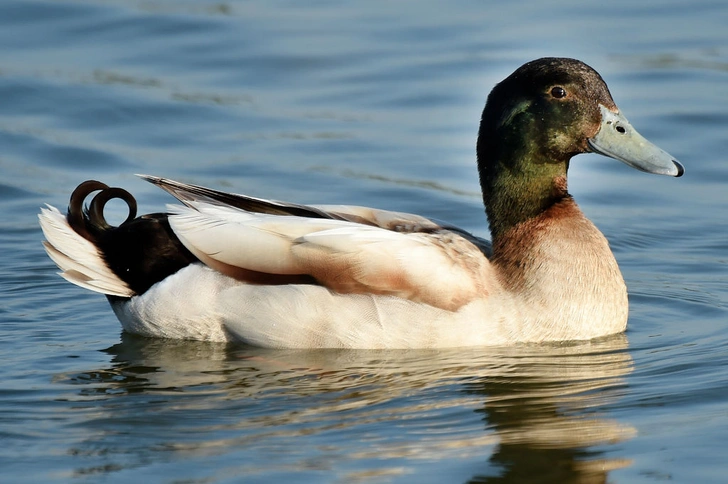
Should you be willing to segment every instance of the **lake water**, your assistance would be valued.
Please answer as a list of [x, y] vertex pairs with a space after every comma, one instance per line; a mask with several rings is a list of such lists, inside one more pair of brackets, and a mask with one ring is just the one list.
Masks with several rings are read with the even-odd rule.
[[[0, 441], [0, 482], [149, 482], [196, 483], [292, 481], [318, 483], [727, 482], [728, 465], [728, 3], [722, 1], [500, 2], [467, 1], [251, 2], [152, 0], [0, 1]], [[685, 163], [687, 173], [681, 180], [647, 175], [597, 155], [581, 155], [572, 162], [570, 187], [583, 209], [609, 238], [630, 290], [631, 310], [628, 333], [600, 341], [569, 345], [434, 351], [270, 351], [230, 346], [142, 339], [124, 334], [104, 298], [64, 282], [41, 248], [36, 215], [43, 202], [65, 207], [71, 190], [83, 179], [96, 178], [134, 192], [143, 211], [157, 211], [171, 198], [132, 175], [149, 173], [243, 193], [298, 202], [359, 204], [423, 214], [487, 235], [475, 169], [474, 144], [481, 109], [491, 87], [525, 61], [548, 55], [578, 57], [602, 72], [619, 106], [640, 132]]]

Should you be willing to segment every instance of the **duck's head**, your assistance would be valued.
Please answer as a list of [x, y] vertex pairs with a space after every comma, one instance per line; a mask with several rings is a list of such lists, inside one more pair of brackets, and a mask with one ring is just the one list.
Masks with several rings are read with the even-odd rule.
[[489, 219], [495, 237], [498, 231], [535, 215], [567, 195], [566, 176], [570, 159], [578, 153], [595, 152], [619, 160], [642, 171], [679, 177], [684, 173], [682, 165], [670, 155], [642, 137], [619, 111], [604, 81], [596, 71], [581, 61], [565, 58], [542, 58], [525, 64], [496, 86], [489, 95], [481, 120], [477, 149], [479, 172]]

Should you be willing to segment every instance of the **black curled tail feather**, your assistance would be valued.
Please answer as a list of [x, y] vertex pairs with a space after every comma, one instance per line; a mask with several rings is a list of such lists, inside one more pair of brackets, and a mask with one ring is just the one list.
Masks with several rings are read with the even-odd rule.
[[[106, 203], [115, 198], [119, 198], [127, 204], [129, 213], [122, 225], [136, 219], [137, 205], [135, 198], [127, 191], [123, 189], [109, 186], [96, 180], [87, 180], [79, 185], [72, 193], [69, 203], [67, 218], [70, 226], [80, 235], [92, 242], [97, 242], [102, 232], [114, 228], [106, 220], [103, 213]], [[84, 208], [83, 204], [90, 194], [96, 191], [100, 192], [92, 199], [88, 208]]]
[[[127, 190], [110, 186], [95, 180], [89, 180], [80, 184], [71, 195], [67, 215], [67, 220], [72, 229], [84, 238], [94, 244], [109, 268], [137, 294], [142, 294], [153, 285], [197, 260], [182, 244], [172, 230], [168, 221], [167, 214], [160, 213], [145, 215], [137, 218], [137, 201]], [[117, 227], [110, 225], [104, 216], [104, 207], [112, 199], [121, 199], [126, 203], [129, 211], [126, 220]], [[83, 203], [93, 192], [97, 192], [86, 209]]]

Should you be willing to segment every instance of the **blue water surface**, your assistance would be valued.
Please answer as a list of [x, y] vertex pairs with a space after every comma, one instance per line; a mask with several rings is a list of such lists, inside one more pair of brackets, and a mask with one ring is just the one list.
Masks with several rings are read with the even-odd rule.
[[[304, 483], [725, 482], [728, 390], [728, 4], [720, 1], [606, 2], [371, 1], [358, 2], [99, 0], [0, 1], [0, 401], [0, 482], [149, 482], [194, 483], [295, 481]], [[596, 68], [607, 81], [615, 100], [639, 131], [686, 164], [686, 175], [679, 179], [646, 175], [598, 155], [580, 155], [571, 163], [570, 188], [585, 212], [609, 238], [630, 290], [631, 309], [628, 333], [588, 343], [431, 351], [276, 351], [201, 343], [143, 339], [124, 334], [104, 298], [66, 283], [43, 251], [36, 213], [45, 202], [63, 208], [73, 187], [89, 177], [129, 189], [145, 211], [159, 211], [171, 198], [133, 175], [147, 173], [263, 197], [306, 203], [347, 203], [405, 211], [449, 221], [485, 237], [488, 233], [479, 195], [474, 149], [480, 113], [490, 88], [524, 62], [542, 56], [575, 56]], [[124, 220], [124, 206], [109, 204], [110, 218]]]

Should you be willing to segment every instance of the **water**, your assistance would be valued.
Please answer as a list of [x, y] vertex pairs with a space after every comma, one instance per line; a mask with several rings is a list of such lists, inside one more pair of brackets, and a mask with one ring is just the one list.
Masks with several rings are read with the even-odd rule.
[[[706, 0], [640, 5], [633, 2], [413, 2], [188, 2], [153, 0], [5, 1], [0, 3], [0, 266], [0, 480], [7, 482], [281, 482], [725, 482], [728, 423], [728, 209], [728, 137], [728, 4]], [[63, 208], [73, 187], [90, 177], [131, 190], [145, 211], [158, 210], [170, 197], [132, 176], [144, 172], [255, 195], [298, 202], [362, 204], [435, 216], [486, 236], [474, 162], [474, 145], [480, 111], [489, 89], [523, 62], [544, 55], [573, 56], [600, 70], [622, 110], [643, 134], [685, 163], [688, 172], [681, 180], [649, 176], [594, 154], [577, 157], [571, 165], [571, 192], [610, 240], [630, 290], [631, 312], [627, 335], [575, 345], [412, 352], [280, 352], [188, 342], [157, 341], [125, 336], [103, 298], [63, 282], [41, 249], [36, 213], [44, 201]]]

